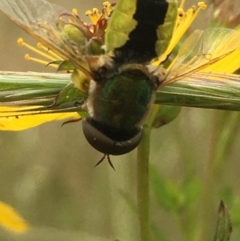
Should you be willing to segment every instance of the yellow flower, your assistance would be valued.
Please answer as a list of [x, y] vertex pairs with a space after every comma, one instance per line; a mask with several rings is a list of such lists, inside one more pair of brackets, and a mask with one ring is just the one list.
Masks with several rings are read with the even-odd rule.
[[[86, 11], [86, 15], [90, 17], [91, 23], [87, 24], [80, 19], [75, 8], [71, 13], [57, 5], [51, 4], [44, 0], [39, 0], [31, 1], [31, 7], [24, 1], [6, 1], [0, 2], [0, 9], [21, 27], [40, 42], [35, 48], [27, 44], [20, 37], [18, 44], [26, 47], [41, 56], [41, 58], [36, 58], [27, 54], [24, 58], [43, 64], [58, 68], [58, 70], [66, 70], [72, 74], [72, 81], [74, 86], [81, 92], [87, 95], [89, 86], [89, 82], [93, 77], [93, 71], [98, 60], [104, 53], [104, 37], [108, 21], [115, 5], [108, 2], [104, 2], [102, 12], [95, 8], [91, 10]], [[200, 11], [206, 8], [205, 2], [199, 2], [197, 7], [193, 6], [186, 11], [184, 9], [184, 0], [182, 0], [178, 10], [178, 15], [171, 40], [165, 52], [151, 62], [152, 66], [163, 66], [166, 71], [162, 71], [160, 67], [160, 75], [165, 74], [162, 86], [182, 79], [193, 73], [198, 72], [220, 71], [226, 73], [231, 73], [239, 68], [238, 56], [240, 52], [239, 36], [238, 32], [233, 30], [217, 29], [202, 31], [197, 31], [192, 34], [180, 48], [178, 55], [174, 57], [170, 55], [184, 34], [188, 29]], [[70, 118], [75, 119], [79, 118], [78, 112], [72, 112], [61, 114], [44, 114], [36, 116], [21, 116], [21, 112], [18, 112], [18, 119], [12, 117], [16, 110], [22, 110], [17, 107], [0, 107], [0, 113], [8, 109], [11, 117], [1, 117], [0, 124], [0, 129], [7, 130], [20, 130], [38, 125], [49, 121]], [[22, 18], [18, 13], [22, 9], [27, 9]], [[30, 109], [26, 106], [29, 111], [28, 114], [34, 113], [34, 109]], [[166, 60], [170, 58], [170, 66]], [[41, 10], [37, 7], [42, 4]], [[204, 48], [201, 48], [202, 41]]]
[[[39, 0], [37, 1], [32, 1], [31, 7], [24, 1], [15, 2], [7, 1], [0, 3], [0, 8], [5, 13], [31, 35], [40, 41], [36, 48], [24, 42], [22, 38], [18, 38], [18, 44], [27, 48], [36, 54], [41, 57], [33, 57], [29, 54], [25, 54], [25, 59], [62, 70], [66, 64], [67, 71], [72, 72], [72, 80], [77, 88], [82, 92], [86, 92], [89, 80], [91, 79], [91, 74], [87, 64], [87, 60], [84, 54], [87, 52], [93, 54], [100, 54], [104, 51], [100, 48], [103, 44], [103, 37], [107, 23], [108, 16], [110, 15], [114, 5], [104, 1], [101, 13], [95, 8], [91, 11], [87, 11], [85, 15], [89, 16], [92, 22], [89, 24], [84, 23], [77, 14], [76, 8], [69, 12], [57, 5], [51, 4], [48, 2]], [[78, 112], [54, 113], [42, 114], [36, 115], [34, 110], [40, 106], [32, 108], [28, 106], [22, 107], [17, 107], [5, 106], [0, 108], [0, 130], [6, 130], [17, 131], [26, 129], [48, 122], [55, 120], [69, 119], [80, 119]], [[25, 12], [26, 16], [22, 19], [19, 17], [17, 12], [13, 13], [13, 9], [28, 9], [29, 12]], [[38, 15], [46, 18], [44, 23], [35, 19]], [[35, 13], [41, 4], [42, 14], [32, 14], [33, 10]], [[57, 26], [55, 20], [58, 19]]]
[[[171, 59], [171, 55], [170, 54], [171, 63], [166, 67], [166, 71], [164, 74], [162, 86], [181, 80], [190, 80], [192, 76], [197, 74], [199, 79], [213, 80], [219, 81], [219, 78], [215, 78], [214, 73], [222, 74], [222, 79], [228, 80], [233, 77], [227, 75], [234, 72], [240, 68], [239, 56], [240, 54], [240, 31], [224, 28], [207, 28], [204, 30], [196, 30], [181, 44], [177, 55]], [[189, 27], [199, 10], [207, 8], [203, 2], [198, 2], [199, 7], [196, 12], [190, 9], [185, 13], [180, 7], [178, 12], [182, 12], [181, 16], [185, 16], [185, 20], [178, 16], [178, 18], [171, 42], [166, 52], [161, 56], [159, 58], [157, 62], [153, 62], [153, 65], [161, 64], [172, 51], [173, 49], [179, 41], [183, 34]], [[196, 75], [193, 79], [197, 80]], [[209, 74], [208, 78], [205, 73]], [[188, 17], [188, 13], [192, 16]], [[162, 64], [165, 68], [165, 63]]]
[[184, 8], [185, 0], [182, 0], [180, 5], [178, 9], [178, 15], [173, 34], [172, 38], [170, 42], [166, 51], [160, 56], [159, 57], [157, 61], [152, 63], [154, 65], [158, 65], [164, 61], [165, 61], [167, 57], [173, 50], [179, 42], [182, 37], [186, 32], [189, 28], [198, 15], [200, 11], [206, 9], [207, 5], [203, 2], [198, 2], [198, 7], [193, 6], [186, 11], [184, 11]]
[[[9, 131], [9, 130], [14, 131], [22, 131], [22, 130], [31, 128], [39, 125], [45, 123], [58, 120], [73, 119], [78, 119], [80, 118], [78, 112], [66, 113], [42, 114], [36, 115], [33, 110], [41, 106], [35, 106], [32, 110], [29, 106], [23, 107], [12, 107], [8, 106], [8, 107], [1, 106], [0, 109], [0, 129], [4, 131], [4, 130]], [[21, 109], [22, 111], [27, 110], [27, 112], [22, 115], [21, 114]], [[5, 116], [8, 115], [8, 111], [10, 116]]]
[[2, 202], [0, 202], [0, 225], [6, 229], [13, 232], [18, 233], [23, 233], [29, 230], [29, 225], [18, 213], [14, 208], [7, 204]]

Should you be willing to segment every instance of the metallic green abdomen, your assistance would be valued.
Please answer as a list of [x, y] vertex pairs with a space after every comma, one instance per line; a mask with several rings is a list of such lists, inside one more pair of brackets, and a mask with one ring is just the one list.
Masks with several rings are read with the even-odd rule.
[[127, 72], [115, 75], [108, 79], [102, 88], [96, 99], [95, 103], [95, 107], [98, 111], [96, 118], [99, 121], [112, 128], [117, 129], [127, 129], [132, 128], [136, 125], [141, 123], [142, 120], [147, 112], [152, 99], [153, 92], [154, 86], [153, 82], [142, 72], [138, 70], [132, 70]]

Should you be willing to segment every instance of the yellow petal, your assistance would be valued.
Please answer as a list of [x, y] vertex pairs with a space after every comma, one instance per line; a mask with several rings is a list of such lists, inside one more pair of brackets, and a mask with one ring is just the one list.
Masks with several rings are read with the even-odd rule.
[[4, 226], [4, 228], [14, 232], [21, 233], [28, 231], [29, 227], [29, 225], [18, 213], [13, 207], [2, 202], [0, 202], [0, 223], [3, 228]]
[[222, 28], [211, 28], [203, 30], [197, 30], [192, 33], [184, 42], [179, 50], [178, 54], [167, 69], [168, 70], [167, 79], [164, 83], [171, 83], [184, 78], [194, 73], [201, 72], [211, 72], [232, 73], [240, 67], [239, 57], [240, 47], [240, 32], [232, 29]]
[[56, 121], [54, 120], [72, 119], [76, 119], [80, 118], [79, 114], [77, 112], [61, 113], [38, 114], [32, 114], [31, 110], [34, 110], [34, 108], [30, 109], [27, 114], [30, 114], [21, 116], [21, 112], [19, 113], [13, 111], [20, 111], [25, 109], [29, 109], [29, 107], [0, 107], [0, 130], [11, 131], [19, 131], [31, 128], [47, 122]]
[[217, 62], [214, 64], [213, 64], [207, 69], [204, 71], [211, 71], [220, 72], [229, 73], [233, 73], [240, 68], [240, 62], [239, 58], [240, 54], [240, 48], [234, 51], [230, 54]]

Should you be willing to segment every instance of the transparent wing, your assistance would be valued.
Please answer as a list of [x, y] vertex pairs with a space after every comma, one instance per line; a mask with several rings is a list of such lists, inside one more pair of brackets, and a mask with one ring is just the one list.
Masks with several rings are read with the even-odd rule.
[[[59, 31], [56, 26], [58, 18], [61, 13], [66, 12], [66, 10], [59, 6], [48, 2], [43, 0], [2, 0], [0, 3], [0, 10], [29, 34], [47, 47], [55, 50], [60, 53], [62, 52], [58, 37]], [[55, 31], [56, 36], [50, 36], [48, 30]], [[44, 25], [46, 29], [42, 28], [41, 25]]]
[[[195, 106], [205, 108], [209, 108], [229, 110], [239, 110], [240, 102], [239, 96], [240, 98], [240, 75], [232, 74], [208, 73], [200, 72], [191, 75], [177, 82], [180, 84], [184, 84], [188, 88], [201, 91], [201, 95], [196, 95], [196, 99], [199, 98], [199, 104]], [[201, 100], [203, 97], [204, 101]]]
[[[79, 61], [77, 60], [83, 58], [81, 48], [82, 46], [71, 45], [73, 44], [64, 36], [63, 28], [62, 30], [61, 25], [64, 21], [69, 21], [69, 19], [64, 20], [64, 17], [73, 16], [72, 14], [60, 6], [55, 4], [50, 3], [44, 0], [0, 0], [0, 10], [23, 29], [46, 47], [54, 51], [64, 59], [72, 60], [77, 65]], [[84, 29], [84, 27], [79, 19], [78, 24], [80, 25], [77, 27]], [[86, 73], [87, 71], [81, 66], [77, 66]]]
[[[235, 30], [223, 28], [210, 28], [202, 31], [198, 30], [191, 34], [182, 45], [177, 56], [172, 63], [168, 69], [166, 78], [165, 79], [165, 84], [167, 83], [174, 82], [184, 77], [196, 72], [203, 71], [219, 71], [216, 67], [219, 62], [224, 60], [232, 55], [236, 55], [240, 50], [240, 33]], [[237, 65], [235, 65], [239, 67], [239, 61], [236, 61]], [[219, 69], [220, 72], [222, 69]]]
[[200, 73], [195, 73], [185, 77], [177, 82], [180, 84], [185, 84], [192, 87], [204, 89], [208, 89], [208, 90], [212, 89], [212, 93], [214, 96], [214, 90], [217, 94], [221, 93], [225, 93], [232, 97], [237, 97], [239, 103], [240, 89], [240, 75], [234, 74], [215, 73], [199, 72]]

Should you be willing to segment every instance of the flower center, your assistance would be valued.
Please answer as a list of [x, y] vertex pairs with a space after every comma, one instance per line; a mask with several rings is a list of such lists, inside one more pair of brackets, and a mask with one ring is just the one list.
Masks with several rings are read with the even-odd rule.
[[[105, 23], [104, 20], [107, 20], [112, 11], [115, 4], [111, 4], [108, 2], [103, 2], [103, 8], [101, 14], [97, 8], [90, 9], [85, 13], [90, 19], [91, 23], [87, 24], [81, 21], [81, 19], [77, 16], [78, 12], [76, 8], [72, 10], [72, 15], [63, 13], [59, 18], [59, 25], [62, 24], [61, 29], [62, 32], [60, 34], [56, 33], [54, 29], [52, 29], [53, 33], [61, 37], [60, 41], [65, 40], [69, 43], [70, 48], [74, 48], [76, 43], [80, 45], [84, 44], [86, 40], [86, 36], [82, 36], [81, 30], [84, 26], [92, 35], [93, 39], [101, 35], [102, 30], [104, 34], [105, 27], [102, 25]], [[64, 58], [55, 52], [47, 48], [40, 43], [37, 44], [37, 47], [32, 46], [24, 41], [21, 37], [17, 41], [19, 46], [23, 46], [27, 48], [31, 51], [38, 55], [40, 57], [33, 57], [28, 53], [24, 56], [26, 60], [30, 60], [44, 65], [50, 66], [54, 68], [58, 68], [60, 66], [57, 63], [64, 61]], [[42, 29], [47, 31], [44, 25], [38, 24]], [[64, 17], [69, 17], [66, 23], [63, 19]], [[80, 44], [81, 40], [83, 43]], [[77, 24], [80, 22], [80, 25]]]
[[[77, 9], [72, 9], [72, 15], [63, 13], [59, 17], [59, 24], [62, 32], [56, 33], [57, 39], [59, 38], [59, 42], [63, 43], [71, 53], [78, 53], [75, 58], [78, 59], [81, 65], [86, 65], [86, 60], [84, 58], [80, 60], [78, 58], [87, 55], [99, 55], [104, 54], [102, 47], [104, 43], [104, 35], [108, 20], [113, 10], [115, 4], [111, 4], [108, 2], [104, 2], [102, 11], [100, 12], [96, 7], [91, 10], [87, 10], [85, 14], [90, 18], [91, 24], [84, 23], [77, 15]], [[157, 66], [164, 62], [179, 42], [185, 32], [186, 32], [201, 10], [203, 10], [208, 6], [203, 2], [198, 2], [197, 7], [193, 6], [186, 11], [184, 9], [185, 0], [182, 0], [178, 9], [178, 15], [171, 40], [166, 51], [156, 59], [151, 62], [151, 65]], [[40, 58], [30, 56], [29, 54], [25, 54], [25, 59], [56, 68], [59, 68], [59, 64], [68, 58], [68, 54], [64, 60], [64, 56], [58, 54], [45, 47], [40, 43], [37, 44], [37, 48], [25, 43], [23, 39], [19, 37], [18, 44], [27, 48], [40, 56]], [[53, 34], [57, 31], [53, 29]], [[173, 60], [170, 66], [175, 62]], [[67, 16], [67, 20], [63, 19]]]

